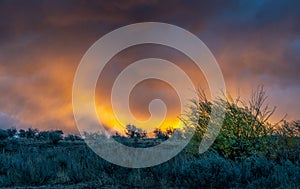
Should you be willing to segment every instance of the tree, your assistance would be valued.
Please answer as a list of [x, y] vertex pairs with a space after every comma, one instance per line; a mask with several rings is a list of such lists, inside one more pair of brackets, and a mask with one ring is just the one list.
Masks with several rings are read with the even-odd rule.
[[147, 136], [147, 132], [144, 130], [140, 128], [137, 128], [136, 126], [129, 124], [126, 127], [125, 134], [130, 138], [137, 138], [135, 139], [144, 138]]
[[10, 137], [14, 137], [15, 136], [17, 132], [16, 128], [11, 128], [6, 130], [9, 136]]
[[153, 131], [155, 134], [156, 138], [160, 139], [167, 140], [169, 137], [167, 133], [162, 131], [161, 129], [157, 128]]
[[36, 137], [38, 133], [38, 129], [36, 129], [28, 128], [28, 129], [25, 134], [27, 138], [36, 138]]
[[59, 143], [59, 141], [63, 139], [63, 131], [61, 130], [56, 130], [54, 131], [43, 131], [39, 133], [37, 137], [40, 139], [44, 140], [48, 140], [51, 144], [55, 144], [55, 145]]
[[61, 130], [57, 130], [53, 131], [50, 131], [49, 133], [49, 137], [50, 143], [55, 144], [55, 145], [59, 143], [59, 141], [63, 139], [63, 131]]
[[19, 132], [19, 136], [23, 138], [27, 137], [26, 136], [26, 131], [22, 129], [20, 129]]
[[69, 141], [71, 141], [82, 140], [80, 136], [73, 134], [69, 134], [68, 136], [64, 137], [64, 140]]

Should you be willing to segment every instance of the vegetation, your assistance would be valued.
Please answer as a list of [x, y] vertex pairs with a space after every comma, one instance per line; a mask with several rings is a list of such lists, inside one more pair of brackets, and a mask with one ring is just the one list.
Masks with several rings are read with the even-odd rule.
[[9, 137], [8, 131], [7, 133], [6, 131], [1, 129], [0, 132], [0, 140], [3, 140]]
[[79, 136], [74, 134], [69, 134], [68, 136], [64, 137], [64, 140], [68, 141], [72, 141], [72, 142], [76, 141], [80, 141], [83, 139]]
[[59, 141], [63, 139], [63, 131], [59, 130], [54, 130], [56, 131], [45, 131], [41, 132], [36, 136], [39, 138], [43, 140], [47, 140], [48, 141], [52, 144], [57, 145]]
[[211, 108], [214, 103], [219, 107], [226, 109], [226, 111], [222, 127], [212, 147], [212, 149], [224, 158], [235, 159], [240, 158], [244, 159], [253, 155], [262, 154], [266, 156], [274, 153], [274, 148], [270, 148], [270, 145], [279, 145], [279, 141], [274, 137], [280, 135], [280, 139], [284, 136], [298, 136], [294, 129], [290, 131], [294, 135], [288, 134], [287, 130], [279, 129], [281, 128], [280, 124], [288, 128], [293, 128], [290, 126], [296, 124], [288, 124], [282, 120], [275, 124], [270, 124], [268, 120], [274, 112], [275, 108], [271, 109], [265, 103], [267, 98], [264, 90], [261, 85], [256, 91], [253, 91], [252, 97], [248, 104], [240, 100], [240, 98], [234, 99], [230, 97], [217, 99], [215, 102], [210, 102], [203, 91], [199, 91], [199, 100], [193, 100], [191, 105], [192, 113], [190, 113], [184, 121], [187, 123], [188, 127], [193, 127], [195, 130], [195, 134], [189, 146], [190, 152], [197, 153], [197, 147], [200, 143], [207, 128], [208, 123], [210, 119]]
[[12, 139], [7, 139], [11, 142], [3, 148], [4, 152], [0, 154], [0, 187], [19, 186], [43, 186], [47, 188], [68, 187], [72, 188], [101, 187], [145, 187], [159, 188], [164, 187], [207, 188], [296, 188], [300, 185], [300, 157], [292, 160], [283, 156], [276, 160], [269, 159], [263, 155], [259, 154], [250, 156], [240, 161], [227, 159], [212, 151], [208, 151], [203, 154], [195, 155], [185, 152], [180, 153], [179, 155], [167, 162], [154, 167], [142, 169], [130, 169], [117, 166], [110, 163], [100, 158], [81, 141], [70, 141], [62, 140], [56, 145], [52, 145], [45, 141], [41, 142], [28, 139], [20, 140]]
[[147, 135], [146, 131], [136, 127], [135, 125], [128, 124], [126, 127], [126, 128], [125, 132], [128, 137], [131, 138], [137, 138], [135, 139], [145, 138]]
[[[265, 105], [266, 100], [265, 91], [261, 87], [252, 93], [252, 99], [247, 103], [243, 102], [238, 98], [234, 100], [229, 97], [212, 102], [207, 99], [204, 93], [200, 92], [199, 99], [193, 100], [192, 113], [185, 117], [186, 128], [182, 131], [171, 129], [164, 130], [154, 129], [155, 138], [147, 138], [147, 132], [133, 125], [127, 125], [124, 136], [117, 134], [114, 139], [126, 145], [134, 147], [147, 147], [157, 145], [178, 132], [182, 137], [191, 129], [195, 129], [195, 134], [189, 144], [180, 154], [169, 161], [158, 166], [141, 169], [129, 169], [114, 165], [100, 158], [89, 148], [79, 136], [70, 134], [64, 137], [62, 131], [38, 131], [37, 129], [19, 130], [14, 129], [0, 130], [0, 187], [25, 186], [42, 186], [48, 188], [92, 188], [111, 187], [134, 188], [138, 187], [145, 188], [167, 188], [171, 187], [192, 188], [300, 188], [300, 121], [289, 122], [282, 120], [274, 125], [267, 121], [275, 110]], [[198, 154], [198, 146], [204, 136], [210, 116], [211, 108], [214, 103], [226, 109], [224, 123], [214, 143], [208, 151], [202, 154]], [[105, 134], [91, 133], [85, 133], [84, 138], [106, 138]]]

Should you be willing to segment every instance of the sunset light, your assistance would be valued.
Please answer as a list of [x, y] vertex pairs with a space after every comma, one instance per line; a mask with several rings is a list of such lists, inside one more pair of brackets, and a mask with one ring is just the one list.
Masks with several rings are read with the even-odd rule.
[[300, 189], [300, 182], [300, 0], [237, 0], [215, 1], [187, 0], [115, 0], [111, 1], [93, 0], [0, 0], [0, 188], [79, 188], [222, 188], [226, 189], [255, 188], [277, 188]]

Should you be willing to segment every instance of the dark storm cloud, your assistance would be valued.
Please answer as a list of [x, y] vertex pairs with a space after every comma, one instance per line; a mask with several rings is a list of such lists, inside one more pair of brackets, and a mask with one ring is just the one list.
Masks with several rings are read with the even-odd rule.
[[235, 7], [225, 10], [213, 20], [211, 24], [203, 31], [199, 35], [211, 48], [215, 52], [217, 57], [224, 57], [225, 61], [220, 63], [227, 70], [227, 74], [232, 74], [243, 70], [256, 76], [267, 75], [276, 80], [287, 80], [287, 83], [295, 85], [295, 81], [299, 80], [299, 74], [292, 74], [298, 70], [299, 61], [291, 59], [291, 51], [297, 51], [296, 47], [290, 47], [299, 37], [300, 33], [299, 29], [300, 23], [298, 9], [300, 3], [296, 1], [243, 1], [243, 3], [238, 3]]
[[[37, 127], [53, 127], [53, 123], [64, 125], [70, 130], [76, 130], [72, 118], [71, 94], [72, 80], [77, 66], [86, 50], [98, 39], [106, 33], [121, 26], [137, 22], [154, 21], [165, 22], [177, 25], [191, 31], [202, 39], [212, 51], [216, 57], [224, 74], [229, 91], [233, 91], [237, 88], [242, 88], [247, 93], [258, 83], [265, 84], [267, 89], [271, 91], [271, 98], [278, 100], [284, 95], [292, 97], [281, 101], [276, 105], [284, 107], [281, 112], [291, 111], [294, 119], [299, 111], [300, 103], [291, 103], [298, 100], [299, 93], [300, 65], [299, 61], [300, 43], [300, 24], [299, 1], [244, 1], [240, 0], [218, 1], [160, 1], [156, 0], [142, 1], [96, 1], [74, 0], [62, 1], [58, 0], [48, 1], [20, 1], [1, 0], [0, 5], [0, 111], [13, 116], [17, 116], [20, 121], [31, 123]], [[38, 111], [40, 115], [36, 116]]]

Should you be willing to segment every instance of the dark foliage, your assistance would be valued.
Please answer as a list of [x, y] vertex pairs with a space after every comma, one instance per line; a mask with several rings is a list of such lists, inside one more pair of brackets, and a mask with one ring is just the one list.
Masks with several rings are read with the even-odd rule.
[[53, 131], [43, 131], [38, 134], [37, 137], [38, 138], [42, 140], [44, 140], [48, 141], [52, 144], [58, 144], [59, 141], [63, 139], [63, 131], [61, 130], [57, 130]]
[[157, 128], [153, 131], [156, 137], [157, 138], [161, 139], [166, 140], [171, 137], [172, 137], [172, 136], [176, 131], [179, 132], [179, 130], [172, 128], [168, 128], [164, 131], [160, 130], [162, 129]]
[[25, 138], [26, 136], [26, 131], [22, 129], [20, 129], [19, 131], [19, 135], [18, 133], [19, 137]]
[[67, 135], [69, 136], [64, 137], [64, 140], [69, 141], [79, 141], [83, 139], [80, 137], [80, 136], [72, 134]]
[[24, 133], [26, 133], [26, 137], [29, 138], [36, 138], [36, 137], [38, 133], [38, 129], [34, 129], [30, 128]]
[[129, 124], [126, 127], [125, 134], [130, 138], [135, 138], [139, 139], [140, 138], [145, 138], [147, 136], [147, 132], [144, 130], [140, 128], [137, 128], [136, 126]]
[[5, 130], [0, 129], [0, 140], [3, 140], [9, 137], [9, 133]]
[[223, 157], [216, 153], [209, 151], [203, 154], [195, 155], [185, 152], [180, 153], [179, 155], [167, 162], [154, 167], [142, 169], [132, 169], [124, 168], [111, 164], [97, 156], [94, 152], [87, 147], [83, 141], [62, 141], [56, 145], [50, 144], [46, 142], [27, 140], [10, 140], [12, 150], [0, 154], [0, 187], [23, 186], [37, 186], [42, 185], [48, 188], [64, 188], [70, 185], [74, 188], [99, 188], [103, 187], [148, 188], [176, 187], [187, 188], [296, 188], [300, 186], [300, 156], [293, 162], [288, 159], [281, 157], [279, 161], [271, 160], [262, 155], [254, 155], [239, 161], [234, 161]]
[[9, 128], [11, 129], [7, 129], [7, 130], [9, 137], [14, 137], [17, 133], [17, 132], [16, 128]]
[[154, 131], [156, 138], [166, 140], [170, 137], [169, 136], [166, 132], [164, 132], [160, 129], [156, 128]]

